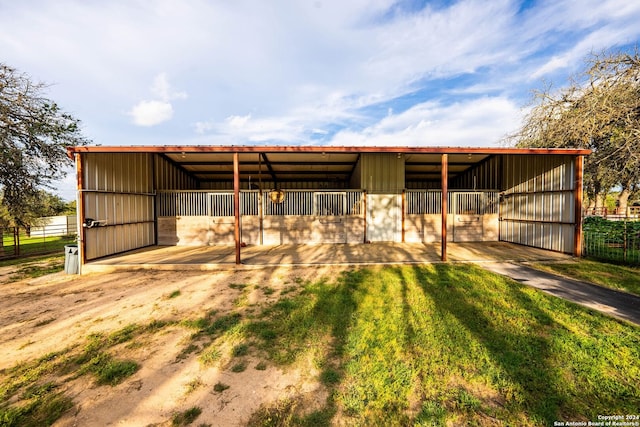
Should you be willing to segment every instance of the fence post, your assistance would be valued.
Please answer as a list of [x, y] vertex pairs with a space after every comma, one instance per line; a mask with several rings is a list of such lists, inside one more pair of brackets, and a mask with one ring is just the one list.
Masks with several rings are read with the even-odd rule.
[[628, 252], [628, 248], [627, 227], [627, 222], [626, 217], [624, 221], [623, 232], [623, 260], [626, 264]]

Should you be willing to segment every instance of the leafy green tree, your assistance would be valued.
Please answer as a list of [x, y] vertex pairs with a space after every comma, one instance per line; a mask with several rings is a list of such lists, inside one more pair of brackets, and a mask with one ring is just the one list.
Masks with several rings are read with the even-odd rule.
[[521, 147], [566, 147], [591, 149], [593, 154], [585, 159], [585, 190], [593, 207], [603, 207], [606, 194], [614, 187], [620, 187], [617, 203], [622, 208], [626, 208], [627, 202], [640, 188], [640, 57], [637, 49], [634, 53], [618, 52], [606, 52], [592, 55], [587, 59], [585, 69], [571, 80], [568, 86], [555, 92], [549, 87], [534, 94], [533, 107], [525, 119], [522, 128], [507, 139]]
[[0, 63], [0, 188], [2, 192], [0, 201], [10, 221], [17, 226], [27, 227], [35, 212], [39, 211], [53, 200], [42, 189], [51, 187], [51, 182], [62, 177], [68, 172], [71, 161], [66, 155], [66, 148], [70, 146], [85, 145], [88, 141], [81, 133], [78, 120], [62, 110], [56, 103], [44, 96], [46, 84], [34, 82], [26, 75], [9, 66]]
[[[25, 209], [21, 214], [18, 222], [9, 212], [6, 206], [0, 205], [0, 228], [18, 227], [22, 227], [29, 236], [31, 226], [39, 226], [44, 225], [39, 223], [39, 218], [53, 216], [72, 214], [75, 213], [75, 202], [66, 202], [58, 196], [50, 193], [44, 190], [38, 190], [32, 195], [28, 195], [24, 200]], [[4, 195], [0, 192], [0, 198]]]

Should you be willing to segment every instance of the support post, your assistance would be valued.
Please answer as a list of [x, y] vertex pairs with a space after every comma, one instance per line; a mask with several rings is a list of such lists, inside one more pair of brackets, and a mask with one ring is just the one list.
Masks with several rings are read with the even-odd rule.
[[365, 189], [363, 192], [363, 243], [366, 244], [367, 242], [367, 192]]
[[574, 165], [575, 171], [574, 194], [574, 220], [575, 224], [574, 235], [574, 242], [573, 255], [579, 258], [582, 254], [582, 214], [583, 192], [583, 166], [584, 156], [576, 156]]
[[151, 172], [152, 193], [154, 194], [153, 199], [153, 210], [154, 232], [154, 245], [158, 245], [159, 238], [158, 237], [159, 233], [158, 226], [157, 197], [157, 188], [158, 186], [156, 172], [156, 154], [149, 154], [149, 164]]
[[441, 261], [447, 261], [447, 220], [448, 208], [447, 204], [448, 198], [448, 154], [442, 154], [441, 163], [441, 189], [442, 187], [441, 196]]
[[84, 224], [85, 218], [85, 210], [83, 180], [83, 169], [82, 156], [79, 152], [74, 154], [76, 167], [77, 185], [77, 216], [78, 238], [79, 264], [79, 272], [82, 273], [82, 268], [86, 262], [86, 236]]
[[402, 190], [401, 211], [401, 242], [405, 244], [405, 223], [406, 201], [406, 190], [404, 189]]
[[234, 207], [235, 225], [234, 229], [235, 241], [235, 264], [241, 264], [241, 249], [240, 226], [240, 190], [239, 167], [239, 156], [238, 152], [233, 153], [234, 187]]
[[264, 222], [263, 215], [264, 217], [263, 200], [262, 175], [261, 171], [262, 163], [262, 156], [258, 153], [258, 163], [259, 167], [258, 176], [259, 185], [258, 196], [258, 203], [259, 225], [259, 244], [262, 246], [264, 242]]

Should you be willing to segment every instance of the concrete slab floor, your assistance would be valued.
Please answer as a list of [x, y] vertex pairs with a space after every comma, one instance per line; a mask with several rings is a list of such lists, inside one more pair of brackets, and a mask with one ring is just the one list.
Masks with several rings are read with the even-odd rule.
[[[83, 266], [83, 273], [112, 271], [123, 269], [196, 270], [259, 268], [268, 266], [343, 265], [419, 264], [440, 262], [440, 244], [404, 243], [373, 243], [369, 244], [299, 244], [268, 246], [250, 246], [242, 248], [241, 253], [242, 265], [235, 265], [235, 247], [225, 246], [191, 247], [181, 246], [153, 246], [90, 262]], [[489, 242], [455, 243], [450, 242], [447, 246], [448, 261], [453, 262], [477, 262], [563, 260], [570, 259], [570, 255], [502, 242]]]
[[627, 293], [598, 286], [593, 284], [559, 276], [538, 270], [519, 263], [503, 262], [493, 262], [482, 265], [485, 269], [508, 277], [523, 284], [537, 288], [544, 292], [576, 303], [591, 309], [640, 325], [640, 297]]

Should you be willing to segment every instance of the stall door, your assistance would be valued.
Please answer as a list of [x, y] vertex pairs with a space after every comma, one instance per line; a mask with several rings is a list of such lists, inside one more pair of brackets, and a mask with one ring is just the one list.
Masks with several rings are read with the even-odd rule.
[[454, 234], [453, 239], [454, 242], [470, 242], [483, 241], [483, 215], [484, 197], [483, 193], [475, 192], [457, 192], [453, 194], [453, 205], [454, 219], [453, 230]]
[[346, 243], [345, 216], [346, 192], [318, 192], [314, 194], [314, 207], [315, 219], [313, 225], [313, 230], [311, 240], [312, 243]]
[[216, 193], [208, 193], [208, 230], [206, 234], [207, 245], [229, 245], [235, 243], [235, 227], [234, 204], [234, 194], [227, 192], [218, 192]]
[[400, 196], [396, 194], [369, 194], [367, 197], [367, 240], [374, 242], [397, 242], [401, 240], [400, 233]]

